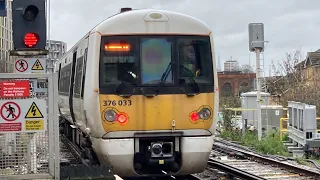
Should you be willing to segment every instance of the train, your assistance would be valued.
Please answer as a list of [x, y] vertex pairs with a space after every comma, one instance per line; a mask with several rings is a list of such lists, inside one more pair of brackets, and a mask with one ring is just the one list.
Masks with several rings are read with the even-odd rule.
[[83, 158], [92, 165], [111, 165], [114, 173], [122, 177], [135, 177], [161, 175], [165, 173], [179, 177], [204, 171], [213, 145], [215, 134], [215, 122], [217, 118], [219, 102], [217, 74], [213, 34], [211, 28], [203, 22], [191, 16], [167, 10], [121, 8], [119, 12], [109, 17], [94, 27], [57, 61], [54, 70], [58, 75], [58, 93], [60, 131], [74, 143], [81, 151]]

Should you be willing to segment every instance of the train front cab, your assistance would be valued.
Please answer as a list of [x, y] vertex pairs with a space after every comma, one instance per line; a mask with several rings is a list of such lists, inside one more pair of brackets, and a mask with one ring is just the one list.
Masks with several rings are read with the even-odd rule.
[[100, 161], [112, 164], [115, 172], [122, 176], [135, 176], [139, 174], [162, 174], [162, 170], [174, 174], [184, 175], [203, 171], [211, 151], [214, 136], [213, 119], [216, 113], [215, 102], [213, 60], [210, 36], [193, 36], [189, 35], [173, 36], [135, 36], [103, 36], [101, 42], [99, 73], [100, 105], [102, 125], [106, 133], [102, 139], [93, 139], [93, 147], [102, 154], [97, 154]]

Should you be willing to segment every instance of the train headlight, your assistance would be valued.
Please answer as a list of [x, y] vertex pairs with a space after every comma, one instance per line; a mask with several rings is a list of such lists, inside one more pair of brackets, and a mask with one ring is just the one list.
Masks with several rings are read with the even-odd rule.
[[104, 115], [106, 120], [110, 122], [114, 122], [117, 118], [117, 114], [114, 110], [110, 109], [106, 111]]
[[199, 114], [200, 119], [206, 120], [210, 118], [211, 114], [211, 111], [207, 108], [202, 108], [198, 114]]
[[189, 120], [193, 121], [192, 122], [192, 123], [196, 123], [200, 120], [209, 120], [212, 115], [212, 109], [208, 106], [203, 106], [201, 107], [197, 110], [191, 112], [189, 116]]

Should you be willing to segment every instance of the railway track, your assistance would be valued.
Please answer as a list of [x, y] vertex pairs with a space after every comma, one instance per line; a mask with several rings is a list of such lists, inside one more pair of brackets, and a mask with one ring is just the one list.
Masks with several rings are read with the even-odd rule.
[[229, 179], [234, 179], [235, 177], [240, 178], [247, 180], [264, 180], [266, 179], [258, 175], [250, 173], [250, 172], [243, 170], [239, 168], [236, 168], [232, 166], [222, 162], [216, 161], [218, 160], [210, 159], [208, 162], [208, 166], [216, 168], [225, 171], [223, 172], [228, 172], [228, 174], [223, 175], [223, 177], [227, 177]]
[[289, 163], [285, 160], [281, 161], [273, 158], [263, 156], [256, 153], [247, 149], [240, 148], [238, 145], [222, 140], [217, 139], [213, 146], [212, 155], [208, 162], [208, 168], [214, 169], [218, 169], [232, 176], [241, 178], [242, 179], [279, 179], [283, 180], [288, 179], [292, 180], [313, 179], [319, 179], [320, 175], [320, 171], [316, 169], [308, 168], [302, 168], [295, 165]]
[[61, 160], [60, 158], [60, 163], [62, 166], [69, 165], [74, 165], [81, 164], [81, 161], [79, 156], [78, 158], [78, 153], [72, 148], [72, 144], [64, 135], [60, 135], [60, 154]]
[[60, 165], [64, 168], [60, 168], [60, 179], [76, 178], [89, 179], [102, 179], [100, 178], [107, 179], [119, 179], [117, 176], [113, 175], [111, 166], [100, 165], [102, 166], [94, 166], [90, 165], [90, 162], [82, 157], [81, 149], [79, 148], [74, 144], [66, 137], [62, 134], [60, 136]]
[[[71, 142], [68, 138], [63, 135], [60, 135], [60, 152], [61, 162], [60, 162], [62, 166], [82, 166], [80, 165], [86, 166], [90, 166], [88, 162], [82, 158], [81, 154], [81, 150]], [[125, 179], [132, 180], [130, 179], [139, 180], [145, 179], [164, 180], [172, 179], [187, 180], [200, 180], [202, 179], [194, 175], [190, 175], [183, 177], [185, 178], [170, 176], [171, 175], [166, 176], [166, 172], [162, 172], [164, 173], [163, 177], [157, 177], [137, 178], [122, 178]]]
[[194, 175], [189, 175], [184, 177], [180, 177], [170, 176], [171, 175], [166, 176], [164, 172], [164, 175], [157, 176], [151, 177], [142, 177], [126, 178], [122, 178], [125, 180], [172, 180], [170, 179], [175, 180], [173, 179], [178, 180], [201, 180], [203, 179]]

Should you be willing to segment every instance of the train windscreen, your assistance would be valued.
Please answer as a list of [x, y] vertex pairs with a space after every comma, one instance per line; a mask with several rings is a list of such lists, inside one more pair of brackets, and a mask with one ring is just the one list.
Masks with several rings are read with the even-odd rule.
[[201, 36], [106, 36], [102, 38], [100, 56], [100, 87], [108, 87], [121, 83], [131, 86], [149, 87], [156, 86], [168, 86], [173, 87], [194, 85], [195, 84], [200, 87], [206, 86], [213, 87], [213, 70], [211, 46], [209, 37]]

